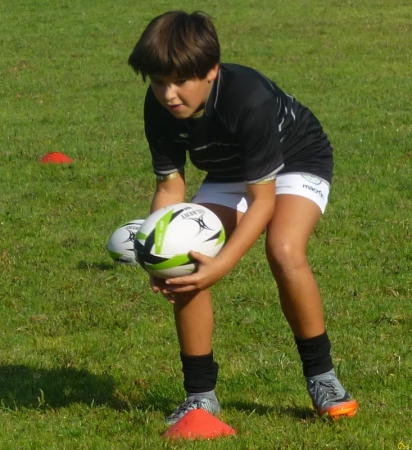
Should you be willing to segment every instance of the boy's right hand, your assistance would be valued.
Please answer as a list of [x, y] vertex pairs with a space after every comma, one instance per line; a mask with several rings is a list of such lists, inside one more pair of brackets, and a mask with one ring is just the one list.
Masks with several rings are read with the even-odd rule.
[[167, 286], [164, 279], [161, 279], [150, 275], [150, 283], [152, 290], [156, 294], [160, 292], [169, 302], [173, 304], [175, 301], [173, 295], [169, 293], [165, 293], [165, 290], [167, 290]]

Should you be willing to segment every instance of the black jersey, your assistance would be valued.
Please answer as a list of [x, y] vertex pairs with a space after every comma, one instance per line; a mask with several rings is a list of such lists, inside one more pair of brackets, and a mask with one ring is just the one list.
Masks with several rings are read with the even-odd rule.
[[329, 182], [331, 181], [333, 161], [330, 143], [319, 122], [310, 110], [302, 105], [291, 96], [282, 91], [276, 84], [257, 71], [247, 67], [231, 64], [222, 64], [206, 103], [203, 116], [197, 118], [177, 119], [157, 101], [151, 88], [147, 91], [144, 114], [146, 136], [149, 144], [155, 174], [164, 175], [182, 170], [186, 162], [187, 151], [193, 164], [198, 168], [207, 172], [206, 180], [222, 182], [243, 181], [254, 183], [272, 177], [277, 173], [304, 172], [319, 176]]

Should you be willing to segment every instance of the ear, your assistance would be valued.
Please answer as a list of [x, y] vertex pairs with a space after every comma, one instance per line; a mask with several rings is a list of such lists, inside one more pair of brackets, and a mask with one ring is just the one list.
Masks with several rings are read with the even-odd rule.
[[219, 64], [217, 64], [209, 70], [206, 77], [208, 82], [212, 82], [213, 81], [217, 78], [219, 70]]

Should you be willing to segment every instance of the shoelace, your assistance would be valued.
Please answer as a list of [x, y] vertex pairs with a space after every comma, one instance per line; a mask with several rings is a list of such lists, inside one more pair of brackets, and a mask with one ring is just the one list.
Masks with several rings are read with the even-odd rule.
[[189, 399], [187, 400], [183, 403], [174, 411], [173, 416], [177, 416], [178, 417], [183, 413], [185, 413], [193, 409], [201, 409], [202, 405], [202, 400], [200, 399], [195, 398], [193, 399]]
[[343, 398], [338, 388], [334, 383], [333, 380], [318, 380], [312, 383], [314, 392], [314, 396], [319, 404], [321, 405], [328, 401], [335, 401], [342, 400]]

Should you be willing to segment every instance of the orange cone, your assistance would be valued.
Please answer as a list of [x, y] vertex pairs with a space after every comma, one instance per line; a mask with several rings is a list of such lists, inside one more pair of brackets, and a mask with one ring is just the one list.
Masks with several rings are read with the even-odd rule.
[[214, 439], [238, 434], [235, 430], [206, 411], [202, 409], [193, 409], [187, 413], [164, 433], [162, 435], [162, 439], [187, 439], [191, 440], [202, 439]]
[[70, 158], [66, 155], [60, 152], [50, 152], [43, 156], [40, 160], [41, 163], [46, 164], [68, 164], [72, 163], [72, 159]]

